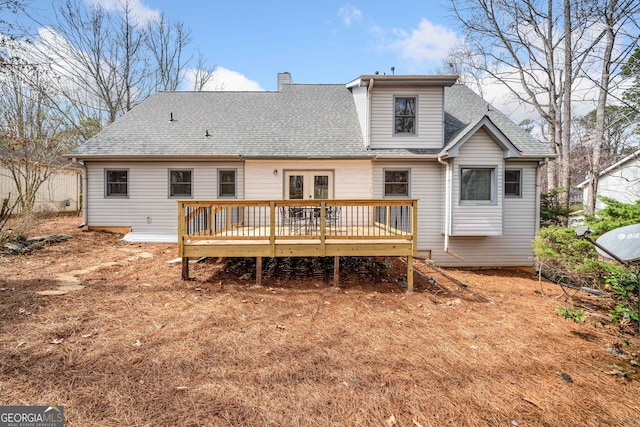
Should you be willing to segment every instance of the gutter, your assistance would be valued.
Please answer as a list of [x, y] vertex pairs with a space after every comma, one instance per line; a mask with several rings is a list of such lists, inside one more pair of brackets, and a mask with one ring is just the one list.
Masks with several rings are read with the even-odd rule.
[[[83, 160], [106, 161], [116, 160], [137, 161], [173, 161], [177, 160], [186, 161], [238, 161], [242, 159], [242, 155], [200, 155], [196, 156], [192, 155], [176, 155], [172, 154], [160, 155], [136, 155], [128, 154], [106, 155], [85, 155], [81, 155]], [[77, 159], [79, 155], [75, 154], [62, 155], [66, 158]]]
[[452, 185], [453, 183], [452, 170], [450, 162], [442, 160], [442, 156], [437, 156], [437, 162], [446, 166], [445, 177], [445, 205], [444, 246], [443, 251], [447, 254], [459, 259], [460, 261], [465, 259], [449, 251], [449, 241], [452, 218], [452, 210], [451, 206], [452, 202]]

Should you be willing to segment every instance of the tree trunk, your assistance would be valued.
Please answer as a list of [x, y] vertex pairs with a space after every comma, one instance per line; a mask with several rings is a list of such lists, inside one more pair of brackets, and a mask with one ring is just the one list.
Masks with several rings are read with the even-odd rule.
[[570, 192], [570, 153], [571, 139], [572, 101], [573, 67], [572, 29], [571, 6], [571, 0], [564, 0], [564, 56], [564, 78], [563, 95], [562, 132], [561, 166], [560, 175], [560, 185], [564, 190], [561, 194], [560, 200], [561, 206], [567, 209], [569, 208], [570, 200], [569, 196]]
[[596, 118], [594, 138], [590, 166], [588, 174], [589, 180], [587, 188], [587, 195], [584, 201], [584, 209], [586, 214], [593, 215], [595, 211], [598, 178], [600, 170], [600, 161], [602, 148], [605, 143], [604, 139], [605, 127], [606, 106], [609, 87], [611, 62], [612, 54], [615, 41], [615, 35], [613, 29], [614, 14], [617, 6], [617, 0], [611, 0], [607, 5], [605, 13], [605, 22], [606, 26], [605, 39], [605, 49], [602, 61], [602, 67], [598, 100], [596, 111]]

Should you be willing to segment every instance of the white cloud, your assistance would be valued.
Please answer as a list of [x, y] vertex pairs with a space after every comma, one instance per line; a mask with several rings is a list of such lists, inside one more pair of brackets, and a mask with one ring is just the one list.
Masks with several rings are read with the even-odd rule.
[[441, 25], [435, 24], [424, 18], [423, 17], [417, 29], [414, 29], [409, 32], [401, 29], [394, 29], [392, 32], [394, 40], [391, 41], [388, 47], [399, 52], [402, 58], [408, 59], [416, 65], [422, 64], [426, 62], [430, 62], [439, 61], [445, 57], [453, 46], [459, 42], [459, 37], [454, 31]]
[[[258, 82], [251, 80], [239, 72], [227, 69], [223, 67], [217, 66], [212, 77], [202, 89], [206, 91], [265, 91]], [[185, 90], [192, 90], [194, 84], [195, 70], [191, 69], [185, 73], [185, 78], [182, 87]]]
[[[129, 5], [132, 11], [133, 16], [139, 23], [145, 23], [158, 18], [160, 15], [159, 11], [144, 4], [142, 0], [129, 0]], [[99, 5], [108, 11], [117, 10], [121, 10], [125, 0], [83, 0], [89, 5]]]
[[362, 16], [362, 11], [348, 4], [339, 9], [337, 15], [342, 21], [345, 26], [350, 27], [352, 22], [361, 20]]

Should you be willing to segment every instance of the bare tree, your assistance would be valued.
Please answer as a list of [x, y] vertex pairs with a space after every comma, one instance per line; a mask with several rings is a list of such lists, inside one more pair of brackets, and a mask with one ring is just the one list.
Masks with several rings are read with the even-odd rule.
[[586, 200], [583, 200], [585, 213], [593, 214], [595, 210], [598, 178], [601, 167], [601, 152], [606, 142], [607, 101], [610, 89], [611, 77], [611, 70], [618, 64], [622, 64], [631, 53], [638, 40], [637, 34], [629, 37], [625, 32], [621, 35], [627, 40], [627, 44], [621, 48], [616, 56], [614, 50], [621, 34], [629, 23], [633, 24], [635, 16], [640, 10], [640, 4], [635, 0], [605, 0], [594, 5], [598, 10], [597, 15], [602, 16], [603, 30], [603, 54], [599, 59], [601, 63], [600, 80], [598, 86], [598, 99], [595, 117], [594, 138], [590, 166], [588, 173], [588, 183]]
[[172, 91], [177, 89], [183, 77], [183, 72], [190, 59], [184, 57], [185, 53], [184, 51], [190, 40], [190, 32], [186, 30], [182, 22], [171, 23], [166, 20], [163, 13], [158, 18], [151, 21], [145, 33], [145, 40], [153, 65], [154, 73], [154, 89]]
[[129, 49], [123, 45], [131, 40], [119, 40], [120, 33], [113, 17], [101, 6], [95, 5], [88, 9], [77, 0], [67, 0], [56, 8], [56, 21], [47, 37], [42, 38], [41, 54], [47, 57], [52, 64], [52, 69], [59, 74], [57, 89], [78, 112], [82, 117], [100, 117], [111, 123], [131, 105], [131, 99], [126, 99], [127, 85], [130, 79], [124, 72], [131, 72], [132, 58], [127, 58], [125, 54]]
[[39, 40], [40, 56], [46, 58], [58, 76], [56, 90], [76, 112], [78, 119], [98, 120], [108, 124], [140, 102], [155, 90], [175, 90], [182, 81], [184, 69], [189, 61], [185, 57], [185, 49], [189, 42], [189, 35], [181, 23], [172, 24], [162, 16], [148, 22], [142, 22], [134, 16], [131, 0], [121, 0], [118, 9], [108, 10], [98, 4], [87, 7], [81, 0], [67, 0], [55, 6], [55, 21], [51, 25], [48, 32]]
[[[60, 156], [71, 148], [73, 142], [60, 138], [59, 132], [69, 125], [64, 116], [58, 112], [58, 106], [52, 104], [47, 93], [49, 79], [42, 70], [34, 69], [31, 64], [22, 68], [12, 67], [1, 74], [3, 83], [0, 87], [0, 101], [4, 107], [0, 113], [0, 162], [12, 180], [17, 190], [17, 198], [21, 212], [28, 212], [33, 208], [38, 190], [41, 186], [61, 165]], [[28, 74], [29, 78], [24, 77]]]
[[[603, 36], [603, 32], [593, 35], [593, 7], [590, 1], [564, 0], [452, 0], [452, 11], [463, 27], [466, 37], [466, 51], [458, 52], [458, 58], [471, 68], [482, 71], [488, 77], [506, 87], [517, 100], [533, 107], [546, 124], [543, 128], [558, 157], [558, 172], [551, 167], [547, 175], [548, 185], [553, 189], [559, 180], [559, 187], [567, 190], [570, 184], [570, 160], [571, 118], [574, 84], [583, 72], [585, 61]], [[568, 207], [568, 198], [564, 192], [562, 204]]]
[[193, 72], [193, 91], [203, 91], [205, 86], [215, 77], [215, 66], [208, 65], [204, 57], [199, 53], [195, 69]]

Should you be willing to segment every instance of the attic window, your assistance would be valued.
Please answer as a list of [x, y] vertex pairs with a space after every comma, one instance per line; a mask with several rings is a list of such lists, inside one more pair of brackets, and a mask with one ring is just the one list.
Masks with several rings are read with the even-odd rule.
[[417, 97], [394, 97], [394, 134], [404, 134], [415, 135], [416, 131], [416, 111]]

